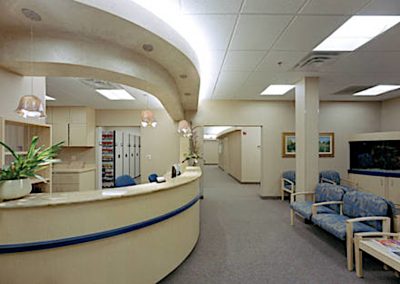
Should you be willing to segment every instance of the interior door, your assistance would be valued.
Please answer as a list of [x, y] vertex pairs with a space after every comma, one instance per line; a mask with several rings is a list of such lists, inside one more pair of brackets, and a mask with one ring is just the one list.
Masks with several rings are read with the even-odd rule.
[[120, 131], [115, 131], [115, 179], [123, 174], [123, 133]]
[[122, 144], [123, 150], [123, 173], [124, 175], [128, 175], [130, 174], [129, 167], [129, 149], [130, 145], [129, 140], [129, 133], [127, 132], [122, 132], [123, 140], [123, 146]]
[[141, 149], [140, 140], [140, 136], [135, 136], [136, 145], [135, 154], [135, 177], [140, 176], [140, 147]]
[[129, 174], [131, 177], [135, 177], [135, 142], [134, 135], [130, 133], [129, 136]]

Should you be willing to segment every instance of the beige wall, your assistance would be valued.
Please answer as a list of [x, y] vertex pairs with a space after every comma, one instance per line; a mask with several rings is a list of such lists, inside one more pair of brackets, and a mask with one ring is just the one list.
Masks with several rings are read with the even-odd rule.
[[[147, 176], [151, 173], [155, 172], [159, 175], [163, 175], [171, 169], [171, 164], [179, 162], [180, 138], [177, 132], [177, 126], [165, 110], [154, 110], [155, 117], [158, 122], [158, 126], [155, 128], [141, 128], [141, 168], [142, 182], [147, 181]], [[140, 126], [140, 110], [96, 110], [96, 126]]]
[[242, 170], [241, 172], [242, 166], [241, 167], [242, 161], [241, 140], [241, 131], [235, 131], [233, 132], [232, 132], [227, 135], [228, 139], [229, 147], [228, 145], [229, 153], [228, 152], [229, 160], [229, 167], [228, 167], [230, 171], [229, 173], [238, 180], [241, 181], [242, 179]]
[[[262, 126], [262, 163], [261, 171], [262, 175], [260, 191], [260, 196], [278, 196], [280, 176], [283, 170], [295, 169], [295, 158], [281, 158], [281, 138], [282, 132], [294, 131], [295, 119], [294, 101], [201, 101], [198, 112], [192, 117], [193, 125], [223, 125], [246, 126]], [[380, 131], [380, 102], [320, 102], [320, 131], [334, 131], [336, 136], [336, 153], [335, 158], [320, 158], [320, 169], [336, 169], [345, 175], [348, 165], [348, 152], [347, 139], [350, 134], [354, 133]]]
[[89, 164], [94, 165], [96, 161], [95, 154], [95, 147], [63, 147], [58, 156], [58, 158], [62, 160], [62, 163], [69, 163], [75, 161], [80, 161], [85, 162], [85, 166]]
[[[45, 123], [45, 119], [29, 119], [25, 120], [17, 115], [15, 112], [20, 98], [25, 95], [31, 95], [31, 77], [26, 77], [17, 75], [4, 70], [0, 68], [0, 116], [12, 119], [28, 121], [32, 121], [41, 123]], [[46, 86], [44, 77], [33, 77], [33, 87], [34, 95], [40, 98], [43, 102], [45, 108], [45, 102], [44, 98], [46, 93]]]
[[398, 99], [387, 100], [382, 102], [381, 121], [381, 131], [400, 131], [400, 98], [396, 98]]
[[216, 140], [204, 140], [204, 144], [203, 147], [205, 164], [218, 164], [218, 141]]
[[242, 182], [260, 182], [261, 172], [261, 156], [260, 158], [261, 150], [261, 127], [243, 127], [242, 131], [241, 142], [242, 161], [241, 162]]
[[335, 132], [335, 158], [319, 158], [319, 169], [322, 170], [334, 169], [339, 171], [342, 175], [347, 176], [347, 171], [349, 164], [349, 146], [348, 141], [351, 135], [357, 133], [371, 132], [380, 131], [380, 111], [381, 104], [378, 102], [321, 102], [320, 105], [319, 126], [321, 132]]

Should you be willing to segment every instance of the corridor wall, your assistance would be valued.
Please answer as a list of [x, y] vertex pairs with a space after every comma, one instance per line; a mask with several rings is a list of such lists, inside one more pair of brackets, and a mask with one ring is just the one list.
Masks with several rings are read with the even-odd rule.
[[218, 155], [219, 157], [218, 148], [218, 144], [219, 144], [217, 140], [204, 140], [203, 144], [204, 150], [203, 148], [204, 154], [204, 163], [210, 165], [214, 164], [218, 164]]
[[[241, 126], [258, 125], [262, 126], [262, 148], [261, 167], [262, 176], [259, 194], [263, 197], [270, 196], [279, 196], [280, 177], [283, 170], [295, 169], [295, 158], [282, 158], [281, 147], [281, 138], [282, 132], [295, 131], [295, 101], [202, 101], [197, 113], [187, 118], [192, 120], [194, 125], [234, 125]], [[348, 167], [348, 154], [347, 139], [351, 133], [380, 131], [380, 120], [381, 102], [327, 102], [321, 101], [320, 106], [320, 121], [319, 125], [321, 131], [334, 131], [336, 139], [336, 149], [335, 158], [320, 158], [320, 169], [336, 169], [345, 174]]]

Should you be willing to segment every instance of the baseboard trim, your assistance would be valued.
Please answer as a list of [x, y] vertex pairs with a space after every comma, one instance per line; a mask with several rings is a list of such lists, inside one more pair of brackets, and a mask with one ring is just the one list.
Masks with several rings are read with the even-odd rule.
[[267, 200], [277, 200], [282, 198], [279, 196], [258, 196], [262, 199]]

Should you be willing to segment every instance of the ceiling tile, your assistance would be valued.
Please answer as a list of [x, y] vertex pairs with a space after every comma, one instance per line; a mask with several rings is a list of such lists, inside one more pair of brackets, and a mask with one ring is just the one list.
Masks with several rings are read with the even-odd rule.
[[220, 96], [228, 94], [231, 94], [233, 99], [236, 94], [237, 90], [242, 86], [247, 79], [250, 74], [250, 72], [242, 72], [226, 71], [222, 71], [220, 74], [213, 96]]
[[306, 4], [304, 8], [301, 10], [300, 14], [315, 14], [338, 15], [351, 15], [357, 12], [371, 0], [334, 0], [336, 1], [328, 0], [312, 0]]
[[234, 15], [187, 15], [183, 18], [188, 18], [192, 21], [203, 30], [205, 35], [207, 36], [208, 48], [211, 50], [226, 49], [228, 45], [235, 24], [236, 16]]
[[334, 31], [346, 21], [349, 17], [341, 16], [297, 16], [277, 42], [273, 48], [277, 50], [311, 51], [315, 47]]
[[280, 16], [272, 15], [274, 16], [258, 15], [241, 15], [231, 44], [230, 49], [239, 50], [269, 50], [279, 35], [289, 23], [293, 16]]
[[221, 0], [217, 1], [213, 0], [181, 0], [181, 8], [183, 13], [190, 14], [207, 14], [212, 13], [231, 14], [238, 13], [242, 2], [242, 0]]
[[[285, 51], [270, 51], [265, 58], [261, 64], [257, 67], [257, 71], [276, 71], [278, 72], [287, 71], [291, 69], [302, 59], [309, 53], [307, 52]], [[279, 65], [279, 61], [281, 64]]]
[[293, 14], [297, 12], [304, 4], [307, 0], [247, 0], [243, 9], [243, 13], [265, 13], [269, 14], [278, 13]]
[[373, 0], [373, 1], [360, 11], [359, 14], [366, 15], [399, 15], [400, 13], [400, 1], [398, 0]]
[[264, 56], [266, 52], [262, 51], [229, 51], [227, 54], [226, 60], [223, 66], [223, 70], [226, 71], [253, 71], [257, 65], [262, 59]]

